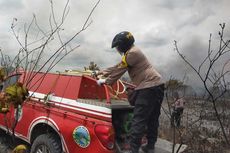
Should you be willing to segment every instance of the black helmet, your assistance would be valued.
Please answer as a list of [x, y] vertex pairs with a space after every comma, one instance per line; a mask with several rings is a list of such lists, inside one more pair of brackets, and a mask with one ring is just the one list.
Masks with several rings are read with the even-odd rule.
[[111, 46], [112, 48], [117, 47], [118, 51], [123, 52], [121, 53], [125, 53], [128, 50], [130, 49], [134, 42], [135, 41], [133, 36], [130, 32], [124, 31], [119, 33], [118, 33], [114, 38], [112, 42], [112, 46]]

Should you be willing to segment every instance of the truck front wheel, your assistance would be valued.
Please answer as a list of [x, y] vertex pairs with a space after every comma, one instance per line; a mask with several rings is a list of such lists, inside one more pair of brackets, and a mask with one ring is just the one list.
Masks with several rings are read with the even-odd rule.
[[34, 140], [34, 141], [31, 148], [31, 153], [62, 153], [62, 149], [60, 139], [56, 136], [53, 134], [43, 134], [39, 136]]

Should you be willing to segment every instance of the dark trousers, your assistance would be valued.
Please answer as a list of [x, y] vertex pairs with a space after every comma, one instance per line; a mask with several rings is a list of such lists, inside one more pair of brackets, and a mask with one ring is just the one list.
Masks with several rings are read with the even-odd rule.
[[181, 116], [183, 113], [183, 108], [179, 108], [175, 109], [172, 113], [171, 120], [171, 125], [172, 127], [177, 126], [175, 127], [180, 127], [181, 117]]
[[163, 84], [158, 86], [139, 90], [137, 90], [137, 95], [135, 103], [134, 111], [134, 115], [132, 121], [130, 138], [130, 145], [132, 152], [133, 153], [138, 153], [139, 148], [141, 144], [142, 137], [144, 136], [146, 130], [147, 134], [148, 146], [154, 148], [155, 142], [157, 141], [158, 131], [160, 110], [161, 108], [161, 104], [163, 100], [164, 94], [164, 86]]

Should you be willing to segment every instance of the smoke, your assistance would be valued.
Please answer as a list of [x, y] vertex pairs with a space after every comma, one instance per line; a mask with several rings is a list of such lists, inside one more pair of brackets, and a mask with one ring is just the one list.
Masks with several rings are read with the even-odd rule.
[[[74, 69], [82, 68], [87, 65], [93, 60], [100, 68], [105, 68], [113, 65], [120, 61], [120, 55], [114, 50], [110, 48], [112, 39], [118, 32], [126, 30], [132, 32], [136, 40], [135, 44], [141, 49], [151, 62], [163, 76], [165, 81], [172, 77], [182, 80], [186, 75], [186, 80], [193, 85], [199, 86], [201, 84], [198, 77], [194, 72], [178, 55], [173, 49], [174, 48], [173, 41], [177, 39], [179, 49], [192, 64], [197, 68], [207, 54], [209, 34], [213, 32], [213, 39], [218, 39], [218, 23], [226, 22], [226, 37], [230, 37], [229, 5], [230, 1], [226, 0], [202, 0], [192, 1], [176, 0], [172, 2], [169, 0], [155, 0], [157, 1], [147, 0], [144, 2], [136, 0], [128, 0], [125, 4], [123, 0], [112, 1], [114, 0], [102, 1], [89, 20], [93, 22], [88, 29], [71, 42], [70, 47], [81, 45], [76, 50], [60, 62], [53, 70]], [[26, 0], [10, 0], [8, 1], [0, 1], [0, 38], [1, 48], [4, 52], [13, 56], [19, 51], [20, 47], [16, 40], [13, 36], [10, 28], [13, 18], [17, 18], [17, 31], [20, 35], [20, 40], [24, 40], [24, 24], [28, 26], [35, 13], [39, 26], [46, 32], [50, 30], [50, 26], [49, 19], [51, 10], [47, 0], [36, 1]], [[71, 0], [69, 4], [69, 12], [61, 31], [61, 36], [63, 40], [67, 40], [74, 34], [80, 30], [89, 13], [96, 1], [92, 0], [88, 1], [82, 0], [75, 1]], [[54, 10], [58, 22], [60, 22], [62, 12], [64, 8], [66, 1], [62, 1], [54, 0]], [[49, 46], [43, 57], [47, 57], [59, 47], [54, 41]], [[32, 39], [36, 38], [37, 34], [36, 30], [31, 29], [29, 38]], [[221, 69], [221, 63], [217, 63], [215, 69]], [[216, 42], [213, 42], [213, 50], [218, 46]], [[225, 57], [222, 60], [229, 58]]]

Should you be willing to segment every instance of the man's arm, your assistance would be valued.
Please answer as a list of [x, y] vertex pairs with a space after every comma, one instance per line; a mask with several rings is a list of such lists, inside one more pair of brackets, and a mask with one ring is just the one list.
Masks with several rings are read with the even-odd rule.
[[119, 64], [118, 64], [114, 66], [113, 66], [98, 72], [97, 75], [104, 75], [102, 76], [107, 77], [112, 74], [112, 73], [116, 68]]
[[126, 54], [122, 56], [121, 62], [112, 67], [106, 69], [98, 73], [101, 74], [106, 77], [107, 77], [105, 81], [105, 83], [111, 85], [119, 79], [128, 69], [128, 65], [126, 59]]
[[107, 78], [106, 77], [105, 83], [111, 85], [119, 79], [120, 79], [123, 74], [127, 71], [127, 67], [121, 67], [117, 66], [110, 74]]

